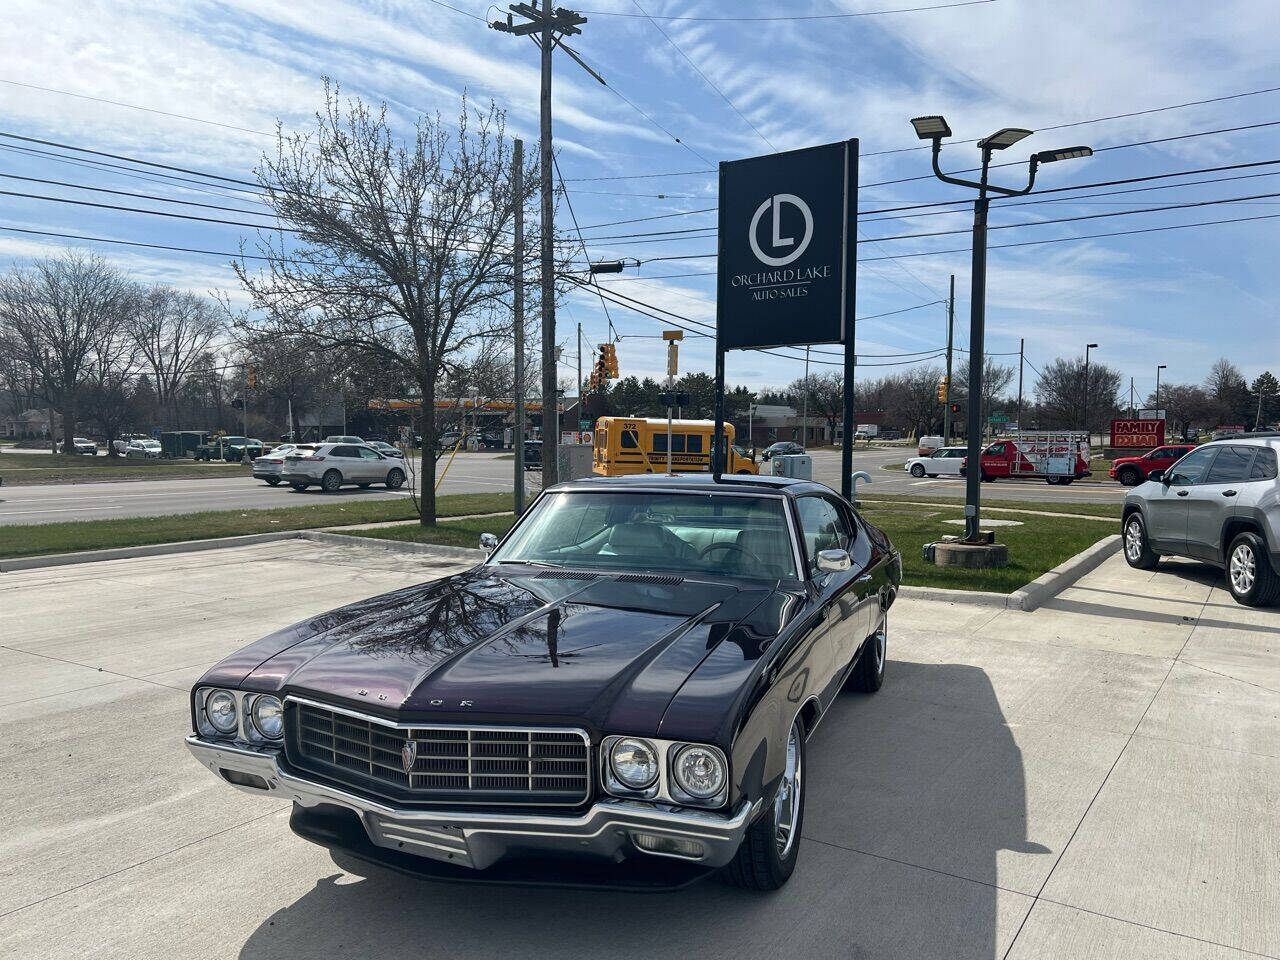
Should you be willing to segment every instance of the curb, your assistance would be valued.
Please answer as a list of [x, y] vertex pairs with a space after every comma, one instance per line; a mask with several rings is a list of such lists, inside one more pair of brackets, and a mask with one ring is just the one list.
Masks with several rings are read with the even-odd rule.
[[905, 585], [899, 588], [898, 597], [964, 603], [1030, 612], [1036, 609], [1120, 551], [1121, 539], [1117, 533], [1108, 536], [1044, 574], [1030, 583], [1007, 595], [992, 592], [970, 591]]
[[1103, 562], [1121, 550], [1121, 537], [1117, 534], [1112, 534], [1061, 564], [1030, 583], [1009, 595], [1009, 607], [1029, 612], [1037, 608], [1088, 573], [1097, 568]]
[[0, 560], [0, 572], [10, 572], [85, 563], [231, 548], [261, 543], [299, 538], [301, 531], [294, 530], [245, 535], [230, 537], [82, 551], [70, 553]]

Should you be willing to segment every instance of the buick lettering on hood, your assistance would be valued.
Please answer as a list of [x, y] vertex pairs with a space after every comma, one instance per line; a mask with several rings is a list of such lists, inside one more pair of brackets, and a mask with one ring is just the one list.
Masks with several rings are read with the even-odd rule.
[[731, 881], [754, 889], [777, 889], [796, 869], [808, 781], [806, 741], [842, 689], [874, 694], [885, 678], [887, 615], [899, 588], [902, 560], [884, 534], [826, 486], [781, 477], [644, 476], [567, 482], [542, 493], [501, 542], [486, 534], [487, 559], [464, 573], [360, 601], [287, 627], [241, 649], [210, 669], [192, 688], [190, 750], [205, 767], [239, 790], [292, 801], [291, 829], [339, 854], [425, 875], [482, 878], [522, 864], [553, 881], [567, 861], [624, 877], [655, 867], [696, 875], [720, 868]]

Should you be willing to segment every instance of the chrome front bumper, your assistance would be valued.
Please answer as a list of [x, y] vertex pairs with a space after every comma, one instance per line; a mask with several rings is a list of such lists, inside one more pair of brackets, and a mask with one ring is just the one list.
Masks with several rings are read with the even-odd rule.
[[[248, 793], [287, 799], [303, 807], [338, 806], [355, 812], [373, 845], [476, 869], [488, 867], [509, 853], [576, 853], [613, 861], [632, 852], [665, 856], [708, 867], [722, 867], [731, 861], [761, 804], [743, 801], [731, 815], [681, 808], [661, 808], [641, 802], [610, 798], [599, 800], [584, 812], [558, 815], [397, 808], [344, 790], [308, 780], [286, 771], [279, 763], [278, 751], [207, 741], [191, 734], [185, 741], [197, 760], [223, 779]], [[670, 854], [641, 849], [633, 838], [637, 834], [692, 843], [701, 849], [701, 856]]]

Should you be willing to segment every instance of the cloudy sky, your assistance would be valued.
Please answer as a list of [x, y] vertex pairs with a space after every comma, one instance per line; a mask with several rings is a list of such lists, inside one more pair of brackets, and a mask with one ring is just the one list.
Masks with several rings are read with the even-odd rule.
[[[1019, 162], [1036, 150], [1082, 143], [1103, 149], [1092, 159], [1044, 167], [1037, 186], [1044, 189], [1280, 159], [1280, 75], [1273, 47], [1280, 16], [1268, 0], [1050, 3], [1045, 0], [798, 0], [787, 4], [586, 0], [588, 22], [573, 46], [608, 79], [607, 89], [558, 54], [554, 103], [559, 164], [592, 258], [665, 258], [608, 281], [617, 292], [695, 320], [714, 321], [714, 269], [714, 212], [616, 226], [591, 226], [715, 207], [716, 162], [851, 137], [862, 139], [859, 316], [915, 308], [858, 324], [858, 349], [867, 375], [945, 345], [944, 298], [951, 273], [957, 276], [957, 343], [967, 343], [969, 259], [963, 251], [972, 214], [955, 206], [877, 215], [879, 208], [956, 199], [964, 193], [933, 180], [907, 120], [923, 113], [945, 113], [959, 141], [1008, 125], [1042, 130], [1001, 158]], [[309, 0], [8, 0], [0, 26], [0, 131], [248, 180], [277, 123], [303, 129], [321, 100], [324, 75], [365, 99], [384, 100], [402, 125], [422, 111], [454, 112], [462, 90], [506, 108], [511, 131], [533, 142], [537, 134], [537, 51], [533, 44], [485, 27], [499, 8], [472, 0]], [[992, 208], [992, 245], [1073, 238], [992, 250], [989, 268], [987, 351], [1016, 354], [1021, 336], [1034, 367], [1098, 341], [1097, 357], [1149, 392], [1157, 363], [1167, 363], [1166, 381], [1199, 381], [1219, 355], [1233, 358], [1249, 376], [1280, 367], [1280, 335], [1274, 286], [1280, 270], [1280, 218], [1105, 237], [1091, 235], [1280, 215], [1279, 163], [1045, 196], [1058, 202]], [[13, 231], [17, 228], [226, 252], [235, 250], [244, 229], [11, 196], [15, 192], [169, 210], [184, 208], [152, 200], [85, 191], [71, 184], [251, 209], [257, 204], [231, 184], [198, 186], [82, 162], [92, 157], [0, 137], [0, 257], [23, 260], [74, 241]], [[226, 257], [85, 243], [140, 276], [198, 290], [235, 290]], [[616, 305], [611, 307], [623, 375], [662, 373], [660, 323]], [[729, 380], [783, 385], [802, 371], [794, 350], [789, 357], [742, 352], [729, 359]], [[560, 337], [571, 357], [576, 322], [595, 345], [607, 335], [599, 300], [576, 294], [560, 312]], [[682, 368], [711, 370], [711, 341], [686, 339]], [[970, 142], [943, 151], [951, 169], [970, 167], [977, 154]], [[1239, 197], [1247, 200], [1152, 212], [1139, 209]], [[621, 238], [618, 234], [697, 229], [707, 232]], [[874, 242], [877, 237], [933, 232], [941, 236]], [[1274, 125], [1203, 136], [1186, 135], [1269, 123]]]

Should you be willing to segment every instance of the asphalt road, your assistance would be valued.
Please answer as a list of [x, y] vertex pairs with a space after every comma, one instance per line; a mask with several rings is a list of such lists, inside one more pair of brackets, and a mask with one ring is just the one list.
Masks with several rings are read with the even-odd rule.
[[1280, 709], [1280, 611], [1237, 607], [1223, 589], [1221, 572], [1171, 561], [1152, 573], [1129, 570], [1118, 555], [1034, 613], [907, 597], [892, 609], [885, 686], [874, 696], [842, 694], [808, 742], [800, 864], [787, 887], [768, 896], [732, 888], [712, 878], [672, 894], [430, 884], [331, 856], [288, 831], [289, 799], [241, 794], [195, 761], [186, 750], [190, 686], [209, 665], [264, 634], [337, 605], [451, 572], [440, 560], [293, 541], [183, 555], [84, 564], [0, 575], [0, 758], [6, 775], [0, 779], [0, 956], [49, 960], [277, 960], [284, 957], [611, 960], [830, 958], [915, 960], [1226, 960], [1280, 956], [1280, 878], [1275, 811], [1280, 752], [1275, 716]]
[[[175, 514], [212, 510], [236, 510], [327, 502], [335, 498], [381, 498], [408, 497], [408, 493], [374, 489], [345, 488], [338, 494], [326, 494], [314, 488], [300, 494], [286, 487], [271, 488], [247, 476], [225, 478], [132, 481], [0, 487], [0, 525], [23, 524]], [[873, 478], [871, 485], [861, 487], [861, 496], [870, 497], [880, 494], [964, 498], [964, 484], [961, 479], [914, 479], [903, 471], [885, 471], [884, 465], [904, 462], [911, 452], [901, 448], [869, 448], [855, 451], [855, 469], [867, 471]], [[1069, 487], [1053, 487], [1041, 481], [1012, 480], [983, 486], [983, 496], [990, 499], [1055, 502], [1118, 502], [1125, 489], [1114, 483], [1077, 483]], [[512, 490], [513, 461], [495, 453], [469, 453], [457, 455], [445, 476], [439, 493], [496, 492]], [[813, 454], [815, 479], [839, 489], [840, 451], [817, 451]], [[527, 490], [536, 490], [542, 475], [538, 472], [526, 473]]]

